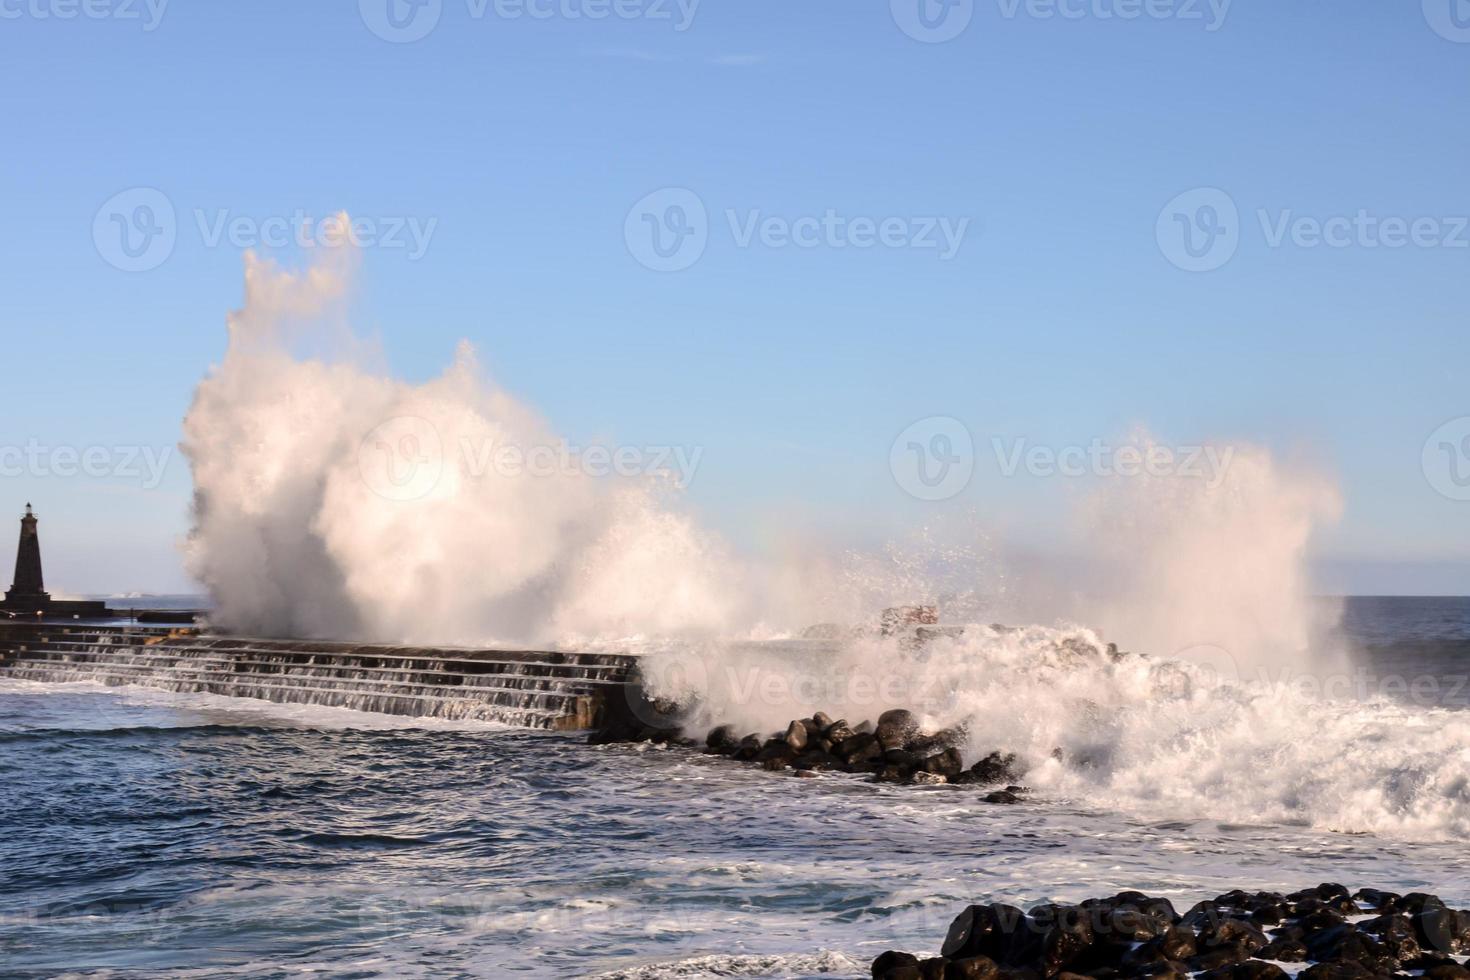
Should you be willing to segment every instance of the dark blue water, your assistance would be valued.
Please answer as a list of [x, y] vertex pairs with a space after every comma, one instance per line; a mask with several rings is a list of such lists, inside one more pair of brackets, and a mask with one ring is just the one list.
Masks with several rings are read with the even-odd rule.
[[1357, 653], [1356, 662], [1372, 692], [1403, 701], [1470, 709], [1470, 597], [1351, 597], [1344, 602], [1340, 629]]
[[[1298, 822], [1222, 822], [1203, 805], [1193, 816], [1114, 810], [1073, 797], [1018, 808], [988, 806], [953, 789], [877, 787], [846, 776], [801, 781], [686, 753], [586, 746], [576, 737], [475, 726], [434, 726], [343, 711], [124, 689], [0, 683], [0, 976], [191, 977], [858, 977], [884, 948], [933, 949], [958, 906], [977, 898], [1074, 899], [1134, 886], [1189, 901], [1236, 886], [1288, 888], [1324, 880], [1434, 891], [1459, 904], [1470, 904], [1470, 856], [1458, 842], [1344, 834]], [[1470, 623], [1468, 600], [1353, 600], [1344, 620], [1367, 653], [1419, 672], [1462, 673]], [[1260, 779], [1273, 779], [1273, 763], [1261, 760]]]

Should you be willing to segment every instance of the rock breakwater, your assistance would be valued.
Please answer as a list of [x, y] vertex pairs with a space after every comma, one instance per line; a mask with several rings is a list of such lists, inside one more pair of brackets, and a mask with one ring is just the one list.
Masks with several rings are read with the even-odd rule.
[[1178, 980], [1192, 976], [1207, 980], [1346, 980], [1417, 976], [1433, 980], [1470, 980], [1463, 958], [1470, 953], [1470, 911], [1453, 910], [1432, 893], [1400, 894], [1366, 887], [1353, 892], [1341, 884], [1327, 883], [1290, 893], [1236, 890], [1178, 912], [1170, 900], [1130, 891], [1073, 905], [1045, 904], [1026, 911], [1005, 904], [971, 905], [952, 922], [938, 956], [924, 957], [901, 951], [886, 951], [871, 963], [873, 980]]

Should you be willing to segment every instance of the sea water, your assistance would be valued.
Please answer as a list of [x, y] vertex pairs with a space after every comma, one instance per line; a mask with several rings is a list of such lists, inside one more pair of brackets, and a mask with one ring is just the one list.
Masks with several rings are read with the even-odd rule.
[[[0, 682], [0, 975], [8, 977], [860, 977], [883, 949], [935, 950], [960, 907], [984, 899], [1025, 905], [1139, 889], [1187, 905], [1235, 887], [1292, 889], [1321, 882], [1436, 892], [1452, 904], [1470, 906], [1470, 855], [1462, 845], [1470, 766], [1453, 736], [1470, 718], [1463, 681], [1470, 668], [1470, 600], [1350, 600], [1343, 621], [1360, 651], [1358, 690], [1324, 697], [1304, 731], [1299, 720], [1270, 721], [1269, 709], [1301, 713], [1304, 695], [1239, 695], [1244, 728], [1216, 701], [1234, 686], [1186, 691], [1184, 705], [1138, 697], [1129, 672], [1090, 677], [1100, 711], [1084, 728], [1097, 753], [1037, 774], [1032, 803], [989, 806], [967, 788], [879, 786], [847, 774], [801, 779], [686, 751], [627, 746], [588, 747], [581, 737], [129, 688]], [[1053, 710], [1074, 692], [1054, 690], [1016, 712]], [[1037, 671], [1031, 682], [1056, 685], [1059, 674]], [[1192, 729], [1181, 720], [1191, 704], [1202, 714]], [[1024, 682], [1010, 677], [1001, 692], [1014, 697]], [[1435, 678], [1416, 688], [1384, 680]], [[1078, 732], [1063, 723], [1047, 736]]]

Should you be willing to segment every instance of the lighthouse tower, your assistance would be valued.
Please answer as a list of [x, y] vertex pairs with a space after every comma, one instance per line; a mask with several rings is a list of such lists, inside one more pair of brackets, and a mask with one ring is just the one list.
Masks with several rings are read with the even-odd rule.
[[27, 607], [39, 610], [44, 609], [51, 601], [49, 594], [45, 592], [37, 527], [38, 522], [28, 502], [25, 514], [21, 519], [21, 528], [13, 584], [6, 594], [5, 605], [12, 607]]

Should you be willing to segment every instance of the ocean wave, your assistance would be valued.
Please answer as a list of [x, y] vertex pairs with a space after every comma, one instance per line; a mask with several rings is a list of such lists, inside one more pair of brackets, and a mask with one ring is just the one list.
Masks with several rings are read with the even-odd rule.
[[969, 760], [998, 749], [1017, 753], [1027, 770], [1024, 782], [1043, 795], [1112, 808], [1155, 820], [1202, 817], [1237, 823], [1301, 824], [1344, 833], [1371, 832], [1404, 839], [1450, 839], [1470, 833], [1470, 713], [1369, 696], [1336, 696], [1333, 681], [1342, 676], [1324, 668], [1241, 675], [1224, 652], [1208, 664], [1119, 653], [1089, 629], [1035, 627], [1020, 629], [976, 627], [917, 646], [879, 637], [855, 641], [839, 652], [760, 654], [749, 649], [658, 654], [649, 664], [655, 694], [698, 699], [701, 706], [694, 727], [733, 720], [749, 731], [771, 731], [818, 709], [856, 721], [899, 706], [918, 712], [928, 728], [963, 727]]

